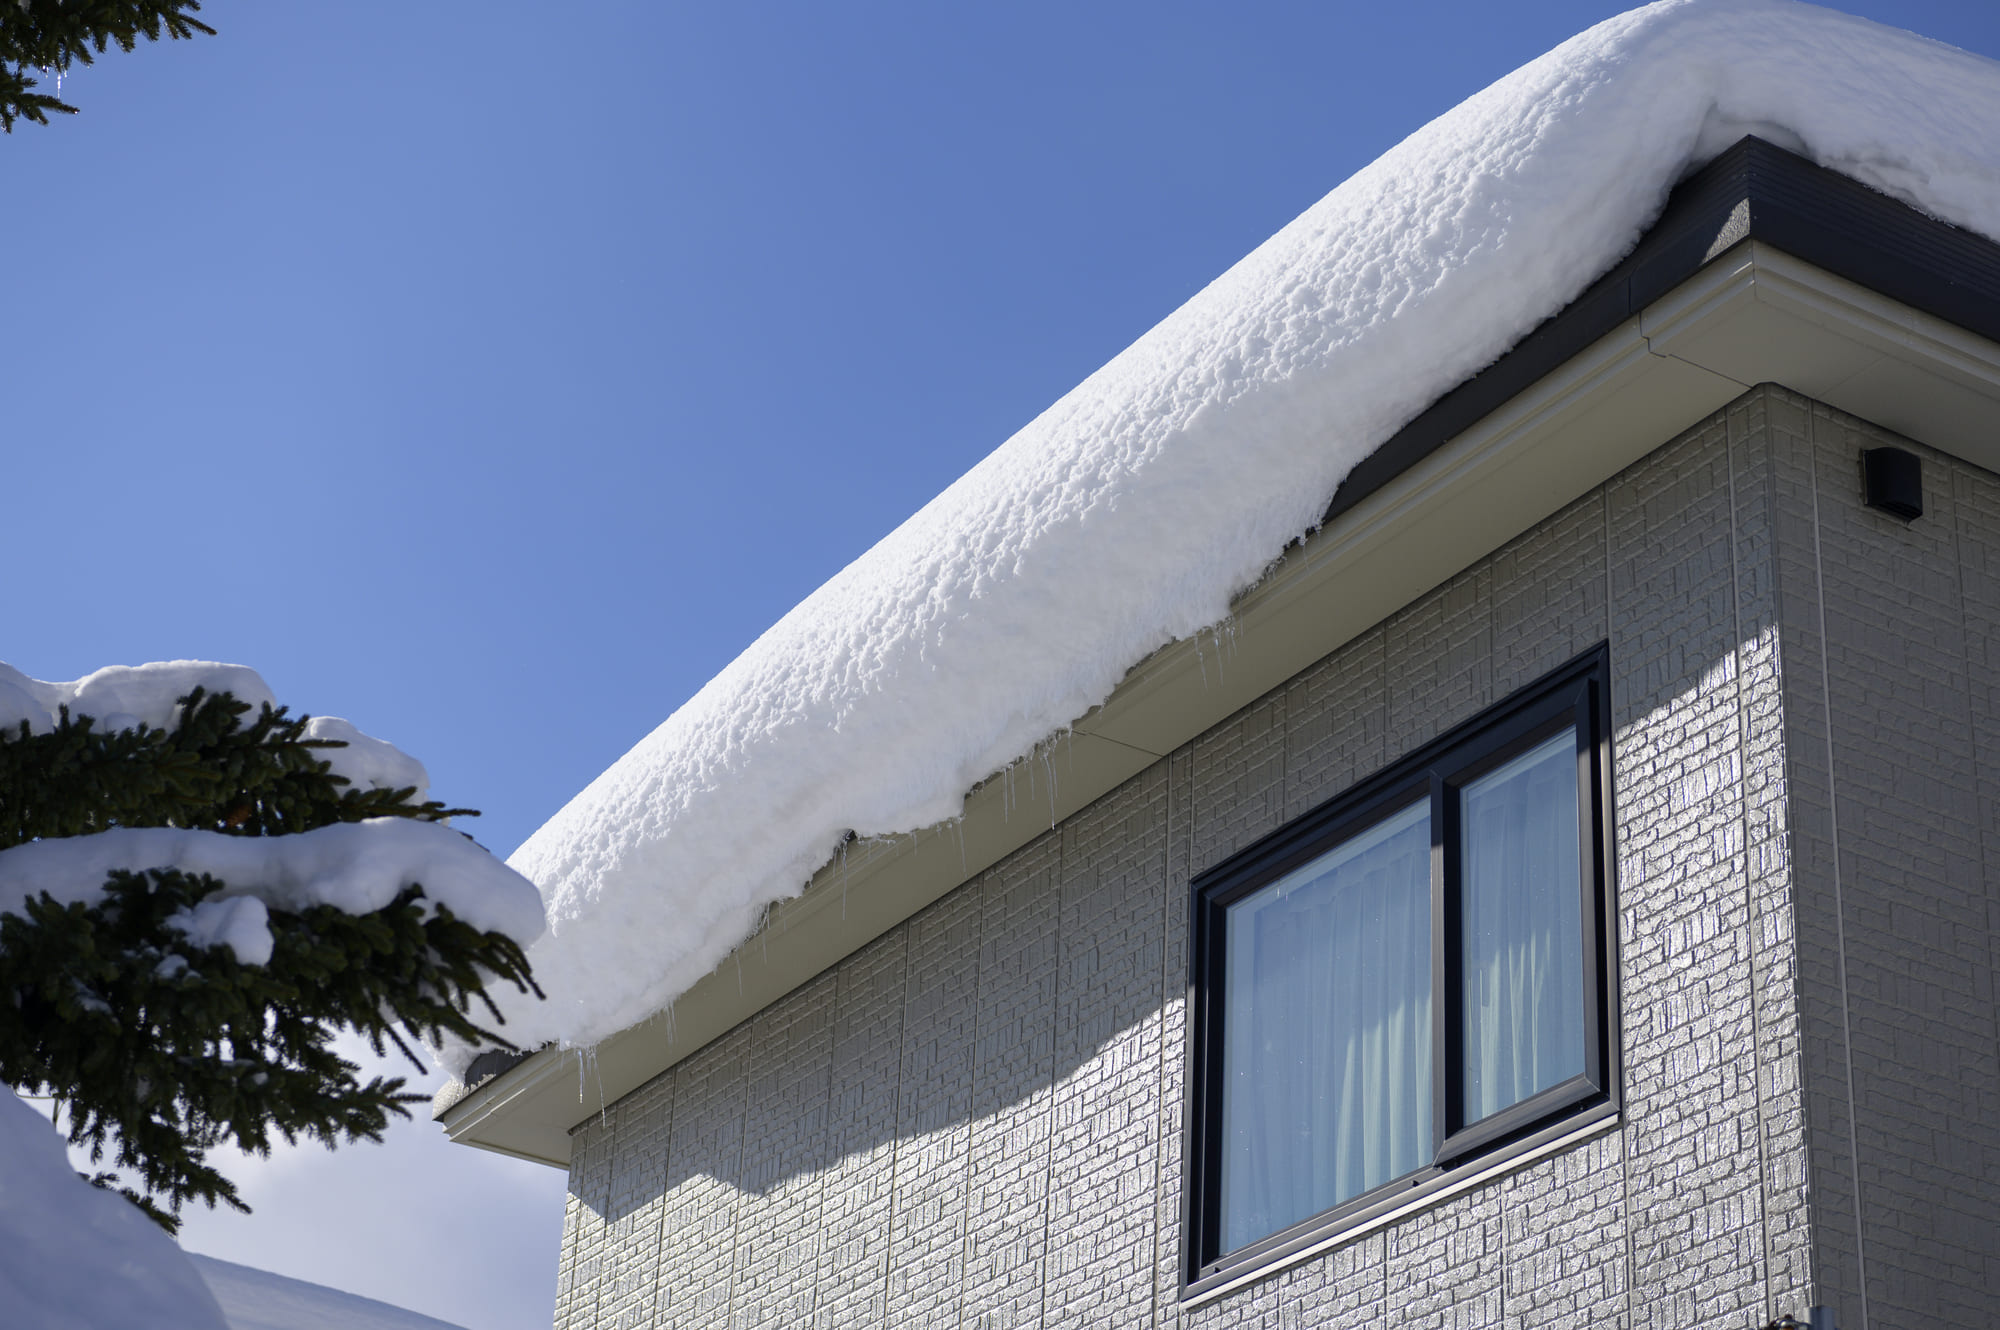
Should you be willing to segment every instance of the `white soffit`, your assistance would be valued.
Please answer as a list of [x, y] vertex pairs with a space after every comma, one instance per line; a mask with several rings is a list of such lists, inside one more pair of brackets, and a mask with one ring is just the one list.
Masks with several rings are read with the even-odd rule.
[[1295, 546], [1235, 606], [1227, 638], [1177, 641], [1134, 668], [1103, 705], [968, 796], [962, 820], [886, 841], [859, 844], [821, 870], [801, 896], [774, 907], [763, 928], [662, 1014], [618, 1034], [591, 1051], [545, 1049], [468, 1092], [453, 1082], [438, 1095], [436, 1114], [452, 1140], [567, 1168], [570, 1130], [1417, 597], [1614, 475], [1760, 382], [1775, 382], [1997, 472], [2000, 464], [2000, 346], [1753, 240], [1734, 246], [1669, 293]]

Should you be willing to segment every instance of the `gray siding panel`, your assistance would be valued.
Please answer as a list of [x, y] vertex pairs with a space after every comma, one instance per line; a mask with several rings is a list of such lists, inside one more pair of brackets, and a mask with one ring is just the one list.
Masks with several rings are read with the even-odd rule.
[[818, 1219], [819, 1253], [814, 1285], [814, 1316], [804, 1323], [821, 1330], [885, 1324], [897, 1113], [904, 1026], [903, 996], [907, 969], [907, 929], [898, 929], [870, 944], [837, 969], [829, 1073], [828, 1164]]
[[1626, 1136], [1616, 1132], [1589, 1141], [1576, 1150], [1539, 1163], [1505, 1180], [1498, 1189], [1506, 1259], [1503, 1294], [1507, 1330], [1566, 1330], [1603, 1320], [1613, 1324], [1645, 1325], [1631, 1304], [1629, 1245], [1633, 1224], [1623, 1180], [1627, 1171]]
[[660, 1272], [650, 1254], [658, 1249], [666, 1192], [667, 1150], [671, 1132], [674, 1082], [663, 1076], [613, 1107], [604, 1124], [615, 1162], [611, 1175], [607, 1209], [603, 1215], [607, 1256], [600, 1278], [594, 1324], [624, 1330], [655, 1324]]
[[[1974, 1183], [2000, 1178], [2000, 1064], [2000, 478], [1962, 465], [1954, 468], [1954, 506], [1959, 519], [1959, 569], [1965, 611], [1970, 724], [1973, 744], [1987, 943], [1985, 1014], [1992, 1032], [1992, 1045], [1983, 1057], [1968, 1047], [1961, 1071], [1980, 1106], [1969, 1125], [1960, 1173]], [[2000, 1287], [2000, 1239], [1989, 1229], [1973, 1284], [1989, 1291]]]
[[[1979, 503], [1994, 478], [1823, 407], [1797, 402], [1804, 437], [1790, 444], [1803, 459], [1806, 535], [1783, 592], [1811, 625], [1816, 656], [1799, 681], [1793, 764], [1811, 770], [1810, 797], [1796, 800], [1800, 830], [1817, 841], [1810, 871], [1801, 868], [1801, 954], [1805, 1005], [1819, 1046], [1807, 1060], [1814, 1186], [1822, 1196], [1819, 1256], [1846, 1325], [1971, 1324], [1986, 1320], [2000, 1256], [2000, 1207], [1990, 1186], [2000, 1155], [2000, 1113], [1996, 1113], [1992, 906], [1980, 794], [1982, 716], [1993, 676], [1974, 686], [1970, 672], [1993, 593], [1980, 556], [1961, 549], [1994, 533]], [[1860, 449], [1885, 443], [1908, 445], [1925, 460], [1926, 515], [1909, 524], [1862, 506], [1857, 471]]]
[[[1161, 987], [1159, 1080], [1153, 1094], [1159, 1122], [1160, 1172], [1153, 1204], [1155, 1267], [1155, 1316], [1158, 1325], [1173, 1330], [1185, 1321], [1178, 1297], [1182, 1270], [1183, 1164], [1186, 1124], [1182, 1084], [1187, 1056], [1186, 1011], [1190, 909], [1187, 885], [1193, 875], [1193, 755], [1185, 748], [1167, 759], [1168, 807], [1163, 955]], [[1086, 1324], [1083, 1320], [1047, 1324]]]
[[1049, 1142], [1046, 1274], [1042, 1317], [1051, 1324], [1099, 1323], [1141, 1327], [1151, 1322], [1155, 1296], [1154, 1200], [1159, 1189], [1161, 1008], [1166, 908], [1167, 773], [1158, 764], [1072, 819], [1064, 829], [1060, 922], [1061, 968], [1054, 1024], [1056, 1080]]
[[1778, 518], [1770, 415], [1777, 393], [1755, 392], [1728, 412], [1736, 623], [1734, 631], [1745, 767], [1741, 798], [1749, 938], [1749, 1002], [1758, 1056], [1755, 1077], [1757, 1151], [1768, 1314], [1813, 1304], [1798, 992], [1799, 980], [1794, 921], [1797, 908], [1790, 855], [1782, 640], [1779, 629]]
[[1385, 623], [1385, 667], [1387, 688], [1386, 759], [1392, 761], [1479, 712], [1493, 701], [1491, 594], [1488, 566], [1485, 562], [1452, 578]]
[[737, 1185], [741, 1171], [744, 1120], [746, 1055], [758, 1025], [750, 1023], [737, 1028], [677, 1067], [659, 1246], [659, 1289], [655, 1301], [660, 1324], [722, 1327], [730, 1321], [738, 1213], [752, 1204]]
[[596, 1325], [598, 1296], [606, 1284], [605, 1273], [610, 1261], [610, 1216], [613, 1165], [612, 1138], [607, 1117], [586, 1122], [576, 1133], [572, 1149], [568, 1199], [554, 1319], [559, 1330]]
[[981, 909], [968, 1171], [966, 1180], [967, 1218], [959, 1324], [970, 1330], [1011, 1330], [1039, 1326], [1049, 1233], [1048, 1203], [1059, 960], [1058, 937], [1062, 835], [1045, 834], [989, 872], [980, 884]]
[[828, 1121], [837, 972], [828, 972], [811, 981], [788, 1000], [767, 1009], [752, 1021], [744, 1073], [745, 1110], [738, 1189], [744, 1199], [734, 1238], [730, 1324], [743, 1330], [786, 1330], [809, 1323], [814, 1300], [822, 1230], [824, 1172], [829, 1162]]
[[[1422, 597], [578, 1130], [558, 1302], [558, 1326], [1349, 1327], [1549, 1327], [1592, 1321], [1742, 1328], [1829, 1298], [1859, 1327], [1862, 1266], [1876, 1323], [1973, 1322], [1971, 1291], [2000, 1285], [1997, 1211], [1981, 1183], [2000, 1174], [2000, 1045], [1992, 992], [1999, 904], [1983, 865], [2000, 850], [2000, 481], [1929, 453], [1933, 513], [1911, 529], [1857, 507], [1852, 452], [1880, 432], [1763, 387]], [[1191, 877], [1583, 650], [1608, 638], [1613, 667], [1623, 1121], [1615, 1128], [1191, 1309], [1180, 1304], [1188, 888]], [[1225, 633], [1209, 667], [1229, 668]]]
[[1767, 1318], [1755, 1130], [1757, 1049], [1750, 1000], [1751, 937], [1742, 831], [1745, 750], [1736, 639], [1736, 549], [1731, 537], [1728, 422], [1719, 418], [1613, 483], [1608, 498], [1616, 544], [1612, 566], [1615, 759], [1628, 1160], [1624, 1185], [1630, 1210], [1633, 1294], [1649, 1315], [1669, 1325], [1760, 1323]]
[[956, 1326], [959, 1294], [965, 1279], [964, 1261], [980, 921], [985, 878], [956, 891], [910, 922], [890, 1221], [885, 1325], [921, 1327]]
[[1817, 485], [1808, 407], [1788, 394], [1771, 393], [1767, 403], [1767, 442], [1774, 455], [1772, 492], [1778, 539], [1780, 637], [1787, 665], [1782, 675], [1786, 734], [1789, 839], [1793, 871], [1802, 1083], [1808, 1088], [1805, 1097], [1813, 1281], [1817, 1300], [1834, 1307], [1844, 1323], [1859, 1325], [1860, 1292], [1851, 1134], [1849, 1071], [1834, 853], [1832, 788], [1819, 597]]
[[1285, 822], [1298, 817], [1386, 764], [1387, 695], [1385, 634], [1379, 627], [1363, 633], [1293, 679], [1286, 687]]

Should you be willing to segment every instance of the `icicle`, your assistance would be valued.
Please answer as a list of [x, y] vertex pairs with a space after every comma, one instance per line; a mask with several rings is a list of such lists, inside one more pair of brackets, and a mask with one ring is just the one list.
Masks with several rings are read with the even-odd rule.
[[846, 921], [847, 915], [848, 879], [848, 848], [856, 839], [856, 833], [850, 828], [840, 846], [838, 853], [838, 870], [841, 886], [842, 908], [842, 921]]
[[579, 1104], [587, 1104], [587, 1090], [590, 1079], [596, 1079], [600, 1103], [599, 1107], [600, 1125], [608, 1125], [608, 1103], [605, 1095], [597, 1053], [597, 1045], [589, 1044], [576, 1047], [579, 1077]]
[[1050, 826], [1052, 830], [1057, 826], [1058, 818], [1057, 785], [1052, 762], [1049, 745], [1045, 743], [1038, 746], [1044, 770], [1048, 783], [1051, 821]]

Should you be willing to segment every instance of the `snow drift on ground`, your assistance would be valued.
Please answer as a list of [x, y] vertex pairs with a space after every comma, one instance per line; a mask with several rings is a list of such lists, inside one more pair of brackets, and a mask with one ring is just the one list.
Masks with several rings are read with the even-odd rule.
[[525, 843], [510, 861], [541, 886], [550, 930], [530, 953], [547, 1005], [501, 996], [515, 1040], [589, 1045], [666, 1007], [748, 935], [767, 904], [795, 894], [852, 829], [864, 836], [910, 831], [957, 816], [967, 790], [1104, 700], [1127, 669], [1161, 646], [1216, 623], [1290, 541], [1313, 528], [1346, 471], [1436, 398], [1496, 358], [1631, 249], [1683, 174], [1752, 131], [1947, 221], [2000, 238], [2000, 65], [1896, 30], [1788, 0], [1665, 0], [1596, 26], [1439, 117], [1328, 195], [1065, 397], [790, 613]]
[[79, 1330], [127, 1330], [130, 1326], [170, 1330], [228, 1330], [221, 1308], [175, 1241], [121, 1195], [84, 1183], [69, 1163], [63, 1140], [50, 1122], [5, 1088], [0, 1086], [0, 1323], [14, 1330], [75, 1327]]
[[219, 1303], [231, 1330], [462, 1330], [459, 1326], [385, 1303], [321, 1285], [190, 1252], [188, 1257]]

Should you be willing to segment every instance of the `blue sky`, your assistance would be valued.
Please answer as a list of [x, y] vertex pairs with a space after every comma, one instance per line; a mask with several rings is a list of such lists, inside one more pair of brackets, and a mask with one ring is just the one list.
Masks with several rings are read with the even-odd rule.
[[[84, 114], [0, 140], [13, 336], [0, 368], [0, 552], [16, 581], [0, 657], [39, 678], [70, 678], [105, 664], [187, 656], [252, 663], [297, 710], [343, 715], [425, 759], [440, 796], [486, 810], [474, 833], [503, 855], [789, 608], [1051, 402], [1331, 187], [1436, 114], [1621, 6], [1614, 3], [1238, 3], [778, 4], [210, 1], [219, 37], [108, 56], [64, 85]], [[438, 1145], [426, 1123], [379, 1150], [288, 1154], [248, 1178], [255, 1219], [196, 1216], [189, 1246], [495, 1329], [547, 1324], [563, 1186], [558, 1174]], [[2000, 12], [1986, 4], [1876, 0], [1839, 6], [2000, 57]]]

